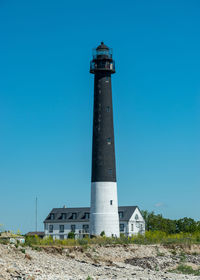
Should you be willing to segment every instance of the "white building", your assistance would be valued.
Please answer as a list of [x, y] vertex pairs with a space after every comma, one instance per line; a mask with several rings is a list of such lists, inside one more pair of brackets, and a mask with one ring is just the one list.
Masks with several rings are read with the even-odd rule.
[[[44, 222], [44, 226], [45, 236], [52, 236], [55, 240], [55, 238], [63, 240], [68, 237], [68, 232], [74, 232], [76, 237], [82, 237], [87, 234], [89, 234], [90, 211], [90, 207], [78, 208], [68, 208], [62, 207], [64, 208], [55, 208], [51, 211], [47, 217]], [[129, 236], [140, 233], [140, 234], [144, 234], [145, 230], [145, 222], [139, 209], [137, 206], [122, 206], [118, 208], [119, 220], [119, 227], [120, 233]]]

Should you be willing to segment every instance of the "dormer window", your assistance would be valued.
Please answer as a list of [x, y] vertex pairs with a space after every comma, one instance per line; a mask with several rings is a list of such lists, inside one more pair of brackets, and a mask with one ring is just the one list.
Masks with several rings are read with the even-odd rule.
[[62, 213], [61, 215], [61, 219], [64, 220], [65, 220], [67, 216], [66, 213]]
[[85, 219], [89, 219], [90, 213], [85, 213]]
[[77, 213], [72, 213], [72, 219], [77, 219]]
[[123, 212], [119, 212], [119, 218], [123, 218]]
[[53, 220], [55, 219], [55, 214], [53, 213], [50, 214], [50, 219]]

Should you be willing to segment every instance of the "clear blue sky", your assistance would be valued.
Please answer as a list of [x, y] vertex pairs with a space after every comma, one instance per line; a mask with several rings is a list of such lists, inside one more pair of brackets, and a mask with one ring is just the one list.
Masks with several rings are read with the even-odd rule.
[[200, 35], [200, 4], [199, 0], [179, 0], [81, 1], [24, 0], [12, 1], [0, 0], [0, 223], [4, 224], [4, 229], [27, 231], [35, 229], [35, 197], [38, 196], [38, 217], [39, 229], [43, 229], [43, 220], [52, 208], [66, 206], [73, 207], [90, 205], [91, 149], [92, 139], [93, 75], [89, 74], [89, 64], [93, 50], [102, 40], [113, 49], [117, 73], [112, 76], [118, 188], [119, 205], [137, 205], [142, 209], [152, 210], [170, 218], [190, 217], [200, 220], [200, 171]]

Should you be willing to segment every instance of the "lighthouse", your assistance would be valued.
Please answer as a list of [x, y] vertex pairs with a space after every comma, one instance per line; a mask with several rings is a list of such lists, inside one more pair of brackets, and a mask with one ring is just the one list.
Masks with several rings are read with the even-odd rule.
[[113, 117], [112, 94], [111, 79], [111, 75], [115, 73], [115, 63], [112, 57], [112, 50], [102, 42], [97, 48], [93, 50], [93, 58], [90, 64], [90, 73], [94, 74], [94, 96], [93, 119], [93, 129], [92, 152], [92, 163], [91, 186], [91, 196], [90, 219], [90, 235], [99, 235], [104, 231], [106, 236], [119, 236], [119, 227], [118, 206], [117, 189], [116, 174], [115, 153], [114, 136]]

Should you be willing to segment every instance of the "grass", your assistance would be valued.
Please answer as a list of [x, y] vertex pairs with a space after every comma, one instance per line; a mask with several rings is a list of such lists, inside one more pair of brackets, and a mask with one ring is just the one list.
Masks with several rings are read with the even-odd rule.
[[186, 256], [184, 252], [181, 252], [180, 255], [180, 260], [181, 262], [185, 262], [186, 260]]
[[180, 264], [182, 265], [179, 265], [176, 269], [168, 271], [170, 272], [182, 274], [187, 274], [196, 276], [200, 276], [200, 269], [194, 270], [191, 266]]
[[177, 245], [182, 244], [187, 245], [196, 244], [200, 244], [200, 232], [192, 233], [166, 234], [165, 232], [157, 231], [148, 231], [143, 235], [137, 235], [130, 237], [122, 236], [119, 238], [110, 238], [105, 236], [101, 237], [93, 238], [86, 237], [82, 239], [72, 239], [58, 240], [54, 240], [50, 237], [42, 239], [37, 236], [31, 237], [27, 237], [25, 242], [25, 246], [80, 246], [85, 247], [89, 246], [93, 244], [101, 246], [107, 245], [126, 244], [161, 244], [166, 245], [175, 244]]

